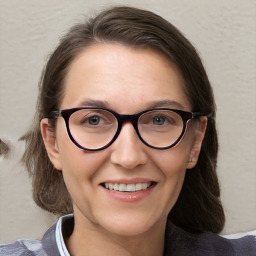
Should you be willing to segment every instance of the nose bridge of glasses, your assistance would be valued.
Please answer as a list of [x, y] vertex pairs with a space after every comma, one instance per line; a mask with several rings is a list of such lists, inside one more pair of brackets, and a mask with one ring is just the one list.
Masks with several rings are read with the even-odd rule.
[[[118, 121], [118, 126], [119, 126], [116, 134], [114, 138], [114, 140], [119, 136], [120, 132], [122, 132], [123, 125], [126, 124], [131, 123], [134, 129], [134, 133], [133, 135], [129, 134], [132, 136], [138, 136], [137, 139], [141, 141], [141, 142], [145, 144], [145, 143], [142, 139], [138, 129], [138, 121], [140, 116], [140, 112], [139, 114], [130, 115], [124, 114], [120, 114], [116, 115], [116, 117]], [[131, 127], [129, 128], [130, 132], [132, 129], [130, 129]], [[130, 136], [129, 138], [131, 138]]]
[[121, 128], [124, 123], [131, 123], [136, 131], [137, 131], [137, 127], [136, 123], [137, 119], [137, 115], [128, 115], [124, 114], [126, 115], [119, 115], [119, 122], [121, 127], [119, 128]]
[[118, 115], [119, 131], [120, 133], [123, 125], [123, 124], [127, 123], [131, 123], [135, 131], [139, 137], [140, 137], [138, 129], [137, 121], [138, 119], [138, 114], [134, 115], [130, 115], [125, 114], [121, 115]]

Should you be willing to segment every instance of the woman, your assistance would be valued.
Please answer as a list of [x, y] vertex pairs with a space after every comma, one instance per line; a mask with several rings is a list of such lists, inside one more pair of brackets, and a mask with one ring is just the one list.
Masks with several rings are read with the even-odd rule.
[[224, 217], [216, 171], [218, 144], [215, 123], [215, 105], [212, 90], [202, 63], [195, 49], [175, 27], [160, 17], [150, 12], [128, 7], [115, 7], [104, 11], [84, 24], [79, 24], [71, 28], [50, 57], [42, 77], [35, 120], [31, 130], [22, 138], [27, 142], [27, 146], [23, 159], [33, 179], [33, 193], [35, 201], [41, 208], [61, 216], [58, 222], [46, 232], [41, 241], [21, 240], [13, 244], [0, 247], [0, 255], [145, 255], [149, 256], [172, 255], [253, 255], [255, 251], [255, 238], [249, 236], [239, 240], [228, 240], [216, 235], [223, 229]]

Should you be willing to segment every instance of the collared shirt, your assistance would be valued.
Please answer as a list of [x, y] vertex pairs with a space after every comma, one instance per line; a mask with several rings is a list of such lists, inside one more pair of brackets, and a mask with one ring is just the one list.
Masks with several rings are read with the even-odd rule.
[[60, 256], [70, 256], [70, 255], [66, 247], [66, 245], [64, 241], [62, 230], [62, 223], [63, 219], [69, 216], [72, 217], [72, 215], [66, 215], [68, 216], [64, 216], [59, 219], [56, 225], [55, 235], [56, 239], [57, 246], [60, 253]]
[[[192, 234], [185, 231], [176, 226], [172, 223], [168, 221], [166, 226], [165, 247], [164, 256], [169, 256], [173, 255], [178, 256], [256, 256], [256, 236], [246, 236], [239, 239], [230, 239], [224, 238], [216, 234], [209, 233], [197, 234]], [[73, 215], [68, 215], [60, 218], [55, 225], [48, 229], [41, 240], [27, 240], [21, 239], [12, 244], [4, 245], [0, 245], [0, 256], [70, 256], [64, 241], [64, 237], [71, 235], [74, 227], [74, 219]]]

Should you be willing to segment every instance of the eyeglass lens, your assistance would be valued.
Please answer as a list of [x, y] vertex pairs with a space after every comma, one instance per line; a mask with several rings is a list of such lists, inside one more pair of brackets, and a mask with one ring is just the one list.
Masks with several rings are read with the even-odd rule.
[[[90, 149], [95, 149], [104, 147], [113, 139], [118, 129], [118, 122], [114, 114], [106, 110], [96, 109], [82, 109], [75, 112], [70, 116], [69, 125], [70, 132], [74, 140], [83, 147]], [[183, 121], [180, 115], [170, 110], [155, 110], [146, 112], [139, 117], [138, 122], [138, 130], [140, 135], [145, 142], [154, 147], [167, 147], [175, 142], [181, 134], [183, 130]]]

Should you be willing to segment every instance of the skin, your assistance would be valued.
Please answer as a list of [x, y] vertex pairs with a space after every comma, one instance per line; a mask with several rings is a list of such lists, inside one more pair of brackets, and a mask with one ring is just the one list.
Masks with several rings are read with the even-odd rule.
[[[147, 147], [139, 139], [131, 123], [125, 123], [117, 140], [108, 148], [100, 151], [90, 152], [79, 149], [70, 140], [67, 134], [63, 118], [58, 118], [56, 131], [52, 132], [49, 128], [47, 119], [41, 120], [41, 128], [42, 134], [48, 154], [55, 168], [63, 172], [64, 179], [73, 201], [75, 221], [75, 226], [71, 237], [66, 238], [66, 244], [71, 255], [105, 255], [141, 255], [153, 256], [163, 255], [165, 226], [168, 214], [174, 205], [180, 193], [186, 171], [196, 165], [206, 127], [207, 120], [204, 116], [194, 126], [190, 123], [185, 135], [181, 142], [176, 147], [165, 150], [158, 150]], [[160, 54], [150, 50], [133, 49], [117, 44], [96, 44], [86, 49], [75, 58], [67, 74], [64, 85], [64, 94], [60, 109], [65, 109], [87, 105], [104, 106], [121, 114], [134, 114], [149, 108], [157, 103], [157, 107], [168, 107], [189, 111], [193, 110], [183, 90], [184, 86], [182, 78], [176, 67]], [[123, 179], [128, 180], [140, 178], [155, 181], [156, 185], [150, 194], [141, 200], [133, 202], [124, 202], [113, 198], [107, 195], [99, 184], [111, 180]], [[163, 101], [172, 101], [168, 103]]]

